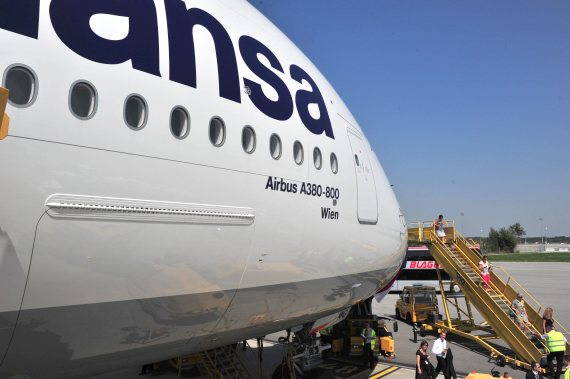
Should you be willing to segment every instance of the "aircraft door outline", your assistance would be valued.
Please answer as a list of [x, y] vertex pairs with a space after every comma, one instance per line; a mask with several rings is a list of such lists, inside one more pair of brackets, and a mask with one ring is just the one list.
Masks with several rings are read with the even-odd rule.
[[378, 202], [374, 178], [366, 145], [361, 135], [347, 126], [346, 129], [351, 148], [354, 165], [357, 184], [357, 215], [358, 219], [361, 224], [370, 224], [375, 225], [378, 220]]

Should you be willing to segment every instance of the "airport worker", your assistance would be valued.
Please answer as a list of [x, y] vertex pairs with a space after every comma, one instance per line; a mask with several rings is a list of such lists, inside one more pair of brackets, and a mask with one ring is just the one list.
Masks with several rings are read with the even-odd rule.
[[509, 373], [507, 372], [505, 372], [503, 376], [504, 379], [510, 379]]
[[323, 329], [319, 332], [321, 336], [321, 341], [325, 343], [326, 344], [330, 344], [332, 341], [331, 335], [332, 333], [332, 327], [331, 327]]
[[438, 219], [434, 220], [434, 225], [437, 237], [439, 237], [445, 245], [446, 239], [446, 235], [444, 231], [444, 225], [446, 225], [449, 220], [445, 221], [443, 221], [443, 215], [439, 215]]
[[369, 364], [371, 369], [375, 368], [373, 363], [374, 357], [373, 353], [375, 345], [376, 332], [370, 327], [370, 323], [366, 321], [365, 325], [365, 329], [362, 330], [361, 336], [363, 339], [362, 346], [363, 344], [363, 357], [364, 365]]
[[564, 377], [564, 379], [570, 379], [570, 355], [565, 355], [563, 362], [566, 369]]
[[555, 324], [554, 326], [553, 314], [553, 310], [551, 307], [547, 307], [544, 312], [543, 315], [543, 332], [547, 331], [546, 330], [546, 327], [550, 326], [555, 330], [557, 330]]
[[543, 379], [543, 375], [541, 372], [540, 364], [532, 360], [531, 365], [531, 371], [529, 371], [526, 375], [526, 379]]
[[433, 374], [433, 367], [429, 361], [430, 357], [427, 355], [428, 341], [423, 340], [420, 345], [420, 349], [416, 353], [416, 374], [415, 379], [431, 379], [431, 375]]
[[481, 275], [483, 279], [482, 287], [485, 288], [486, 292], [490, 291], [489, 290], [490, 278], [490, 265], [488, 261], [487, 262], [487, 257], [488, 256], [484, 255], [478, 266], [481, 271]]
[[[436, 378], [441, 371], [446, 372], [446, 364], [445, 357], [447, 352], [446, 341], [446, 332], [442, 331], [439, 338], [434, 342], [432, 349], [432, 354], [436, 355], [437, 362], [437, 366], [432, 377], [432, 378]], [[445, 378], [448, 379], [450, 378]]]
[[518, 324], [519, 329], [521, 329], [526, 335], [526, 329], [530, 325], [526, 311], [522, 293], [517, 293], [517, 299], [514, 300], [511, 306], [511, 309], [514, 314], [513, 321]]
[[[554, 379], [559, 379], [562, 372], [563, 361], [566, 349], [565, 343], [566, 345], [567, 340], [561, 332], [555, 331], [550, 327], [546, 327], [546, 333], [542, 335], [536, 332], [532, 331], [533, 334], [545, 341], [545, 345], [548, 350], [547, 361], [548, 366], [551, 374]], [[557, 366], [556, 372], [554, 375], [554, 370], [553, 359], [556, 358]]]

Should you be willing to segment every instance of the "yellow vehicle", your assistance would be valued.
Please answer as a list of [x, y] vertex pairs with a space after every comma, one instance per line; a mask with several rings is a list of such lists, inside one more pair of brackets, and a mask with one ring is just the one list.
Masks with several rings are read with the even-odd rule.
[[428, 314], [435, 314], [438, 318], [439, 312], [436, 294], [436, 289], [433, 287], [418, 285], [404, 287], [403, 291], [400, 295], [400, 299], [397, 300], [395, 308], [396, 318], [405, 320], [409, 323], [424, 322], [428, 320]]
[[373, 353], [375, 355], [381, 355], [388, 358], [395, 358], [394, 340], [391, 333], [387, 330], [386, 323], [375, 316], [349, 316], [345, 321], [334, 326], [332, 346], [331, 350], [325, 350], [326, 354], [322, 356], [325, 358], [331, 353], [338, 355], [356, 355], [358, 356], [363, 354], [363, 340], [361, 335], [366, 323], [370, 323], [370, 327], [374, 330], [376, 335]]

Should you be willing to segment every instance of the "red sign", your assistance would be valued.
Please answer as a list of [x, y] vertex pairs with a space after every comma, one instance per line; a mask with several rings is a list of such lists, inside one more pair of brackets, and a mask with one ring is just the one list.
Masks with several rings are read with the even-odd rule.
[[[435, 269], [436, 267], [437, 262], [433, 261], [407, 261], [406, 266], [406, 268], [411, 269]], [[442, 269], [442, 265], [439, 265], [439, 268]]]

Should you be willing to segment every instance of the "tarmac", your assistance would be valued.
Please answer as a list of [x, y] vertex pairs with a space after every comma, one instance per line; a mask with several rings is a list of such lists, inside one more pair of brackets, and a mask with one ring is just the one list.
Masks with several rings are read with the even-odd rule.
[[[334, 370], [338, 379], [377, 379], [381, 378], [398, 379], [415, 379], [415, 353], [422, 338], [429, 342], [428, 355], [437, 336], [435, 331], [422, 336], [418, 336], [418, 343], [413, 342], [412, 327], [398, 320], [398, 332], [394, 332], [396, 359], [380, 357], [374, 371], [362, 365], [359, 357], [346, 357], [324, 361], [320, 358], [314, 358], [311, 367], [322, 367]], [[554, 310], [554, 318], [570, 331], [570, 294], [568, 286], [569, 281], [570, 263], [523, 263], [501, 262], [495, 266], [494, 272], [500, 276], [504, 276], [498, 266], [502, 267], [510, 274], [538, 301], [545, 307], [551, 306]], [[454, 365], [459, 377], [463, 377], [473, 370], [482, 373], [491, 374], [491, 370], [500, 371], [502, 376], [506, 370], [513, 379], [524, 379], [525, 371], [511, 367], [496, 367], [494, 359], [490, 358], [488, 351], [481, 348], [475, 342], [449, 334], [448, 340], [454, 356]], [[280, 363], [285, 353], [285, 346], [277, 343], [266, 342], [264, 350], [264, 366], [270, 375]], [[373, 302], [373, 313], [379, 316], [391, 318], [387, 327], [392, 332], [397, 294], [388, 294], [381, 303]], [[107, 374], [94, 376], [87, 379], [129, 379], [154, 377], [150, 374], [139, 376], [140, 367], [138, 366]], [[157, 377], [167, 379], [178, 378], [178, 371], [168, 367]], [[181, 378], [200, 378], [199, 373], [194, 369], [181, 371]], [[501, 340], [490, 341], [500, 349], [509, 349]], [[484, 322], [483, 318], [473, 309], [475, 319], [477, 323]], [[276, 340], [280, 334], [267, 336], [268, 339]], [[532, 302], [525, 293], [525, 300]], [[430, 360], [435, 364], [435, 356]], [[442, 307], [441, 297], [438, 302]], [[255, 342], [251, 341], [250, 345], [254, 346]], [[570, 341], [570, 336], [566, 336]]]

